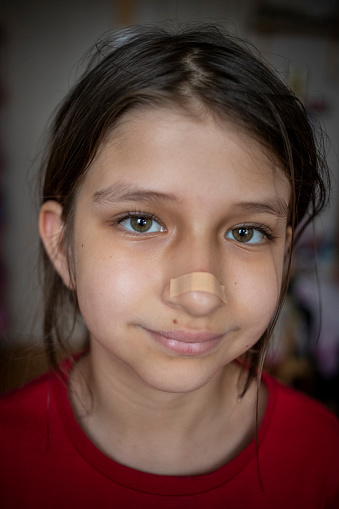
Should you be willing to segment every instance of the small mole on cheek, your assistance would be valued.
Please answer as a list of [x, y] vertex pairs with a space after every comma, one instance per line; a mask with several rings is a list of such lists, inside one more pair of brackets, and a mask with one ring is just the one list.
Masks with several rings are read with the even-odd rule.
[[173, 324], [177, 324], [177, 320], [175, 319], [173, 319]]
[[83, 244], [80, 246], [83, 247], [85, 245]]

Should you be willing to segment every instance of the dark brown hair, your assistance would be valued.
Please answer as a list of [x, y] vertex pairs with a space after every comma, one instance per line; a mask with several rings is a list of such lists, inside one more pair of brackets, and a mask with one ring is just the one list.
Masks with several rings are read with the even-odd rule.
[[[114, 30], [94, 48], [86, 72], [61, 105], [52, 128], [51, 138], [42, 172], [43, 178], [41, 203], [52, 198], [62, 204], [65, 227], [63, 243], [67, 249], [71, 243], [73, 210], [76, 192], [102, 141], [124, 119], [124, 115], [141, 106], [151, 107], [167, 104], [176, 104], [188, 110], [192, 114], [197, 114], [197, 104], [212, 114], [235, 124], [260, 143], [288, 178], [292, 191], [289, 222], [293, 231], [293, 243], [296, 237], [295, 232], [303, 229], [326, 204], [326, 165], [316, 145], [314, 133], [302, 104], [265, 63], [249, 44], [210, 26], [179, 27], [174, 30], [141, 26]], [[76, 294], [65, 286], [44, 252], [45, 302], [44, 336], [51, 363], [56, 364], [55, 345], [65, 345], [68, 334], [65, 328], [65, 313], [72, 309], [74, 321], [78, 312]], [[277, 310], [267, 330], [254, 348], [246, 354], [249, 367], [248, 382], [257, 369], [261, 369], [268, 342], [282, 305], [287, 286], [290, 257]]]

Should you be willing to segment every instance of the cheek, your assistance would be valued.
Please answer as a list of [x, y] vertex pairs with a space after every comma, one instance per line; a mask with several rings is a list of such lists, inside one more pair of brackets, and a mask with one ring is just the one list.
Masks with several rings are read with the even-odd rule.
[[76, 282], [78, 299], [80, 310], [87, 326], [91, 328], [91, 321], [105, 323], [113, 320], [119, 315], [133, 315], [133, 310], [137, 311], [145, 300], [150, 299], [154, 291], [152, 282], [147, 267], [135, 260], [125, 256], [109, 255], [103, 256], [102, 252], [88, 248], [79, 253], [76, 260]]
[[252, 263], [248, 266], [244, 266], [237, 273], [235, 280], [235, 291], [238, 296], [237, 303], [244, 308], [244, 320], [250, 320], [253, 327], [262, 333], [266, 328], [274, 313], [279, 299], [281, 286], [282, 274], [282, 259], [273, 256], [269, 256], [264, 259]]

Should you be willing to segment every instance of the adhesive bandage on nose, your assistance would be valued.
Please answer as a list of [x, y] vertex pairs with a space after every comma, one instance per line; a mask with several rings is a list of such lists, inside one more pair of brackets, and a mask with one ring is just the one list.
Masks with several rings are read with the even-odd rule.
[[225, 304], [226, 302], [224, 286], [221, 285], [213, 274], [206, 272], [192, 272], [194, 273], [185, 274], [177, 278], [170, 280], [170, 297], [176, 297], [184, 293], [192, 291], [199, 291], [211, 293], [217, 295]]

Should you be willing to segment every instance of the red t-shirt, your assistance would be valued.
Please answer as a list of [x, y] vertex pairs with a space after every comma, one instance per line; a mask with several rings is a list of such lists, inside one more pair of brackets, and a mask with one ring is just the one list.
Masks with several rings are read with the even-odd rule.
[[1, 509], [80, 508], [119, 508], [158, 509], [177, 508], [288, 509], [339, 508], [339, 429], [337, 419], [318, 403], [278, 383], [267, 375], [263, 375], [263, 382], [267, 385], [269, 393], [268, 406], [258, 434], [260, 467], [262, 488], [259, 482], [255, 440], [233, 460], [213, 473], [195, 476], [163, 476], [144, 473], [116, 463], [97, 449], [77, 424], [67, 397], [67, 388], [55, 373], [50, 373], [0, 400], [0, 505]]

